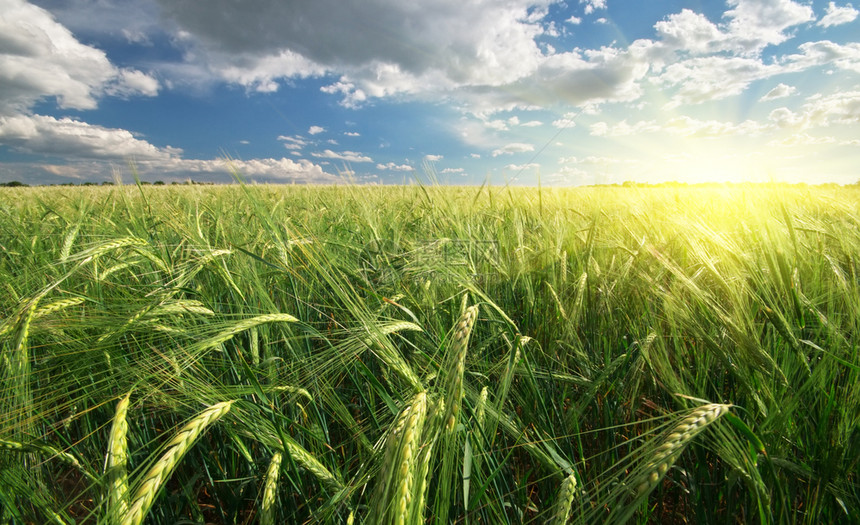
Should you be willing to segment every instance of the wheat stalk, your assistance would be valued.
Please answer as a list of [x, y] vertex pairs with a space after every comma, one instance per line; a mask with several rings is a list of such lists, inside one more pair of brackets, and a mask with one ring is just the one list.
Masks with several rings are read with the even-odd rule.
[[31, 452], [40, 453], [60, 460], [72, 466], [81, 471], [88, 479], [94, 483], [99, 483], [98, 478], [84, 468], [75, 456], [48, 444], [35, 442], [25, 443], [18, 441], [4, 439], [0, 439], [0, 449], [23, 453]]
[[570, 473], [564, 480], [559, 491], [558, 498], [553, 514], [553, 525], [565, 525], [569, 518], [571, 506], [574, 500], [577, 483], [574, 473]]
[[419, 392], [410, 401], [397, 420], [393, 429], [389, 434], [385, 442], [385, 454], [372, 509], [376, 522], [387, 523], [403, 524], [407, 523], [414, 501], [413, 489], [416, 477], [416, 462], [421, 441], [427, 410], [427, 393]]
[[297, 318], [291, 315], [282, 313], [268, 314], [262, 315], [240, 321], [228, 329], [207, 340], [199, 343], [198, 350], [211, 348], [227, 341], [237, 334], [256, 326], [271, 322], [300, 322]]
[[403, 429], [399, 450], [399, 461], [395, 466], [399, 480], [399, 484], [396, 488], [395, 496], [396, 512], [394, 521], [395, 525], [402, 525], [406, 523], [409, 513], [416, 468], [416, 459], [420, 439], [426, 414], [427, 399], [426, 394], [422, 392], [414, 397], [406, 423]]
[[473, 305], [465, 310], [458, 321], [450, 350], [452, 361], [448, 382], [446, 406], [448, 411], [445, 418], [446, 428], [449, 432], [453, 430], [458, 420], [463, 394], [463, 377], [465, 369], [465, 361], [470, 335], [478, 313], [478, 305]]
[[182, 458], [188, 451], [207, 427], [225, 415], [231, 408], [233, 400], [216, 404], [206, 409], [180, 429], [166, 446], [166, 451], [162, 456], [143, 477], [139, 487], [131, 501], [128, 512], [121, 521], [122, 525], [141, 525], [163, 483], [167, 480]]
[[112, 516], [124, 516], [128, 510], [128, 480], [126, 467], [128, 458], [127, 437], [128, 430], [127, 415], [131, 392], [128, 392], [117, 404], [109, 439], [109, 448], [107, 458], [106, 472], [108, 476], [108, 495], [109, 511]]
[[80, 223], [72, 227], [68, 232], [64, 238], [63, 244], [60, 253], [59, 260], [61, 263], [66, 261], [70, 255], [72, 246], [77, 235], [80, 229]]
[[188, 313], [207, 316], [214, 315], [214, 312], [199, 301], [193, 300], [178, 300], [160, 305], [152, 309], [147, 315], [152, 317], [164, 315]]
[[56, 311], [64, 309], [71, 306], [75, 306], [83, 303], [85, 299], [78, 297], [73, 297], [71, 298], [61, 299], [50, 303], [36, 310], [33, 315], [33, 319], [37, 319], [50, 314]]
[[560, 266], [561, 282], [566, 284], [568, 279], [567, 280], [568, 266], [568, 255], [566, 250], [564, 250], [561, 255], [561, 262]]
[[545, 281], [545, 283], [550, 292], [553, 299], [557, 307], [562, 318], [566, 321], [567, 319], [567, 314], [555, 290], [549, 281]]
[[445, 409], [444, 399], [437, 399], [432, 410], [432, 418], [428, 418], [422, 438], [423, 443], [416, 457], [417, 469], [415, 475], [416, 483], [414, 493], [417, 497], [411, 509], [409, 523], [425, 523], [424, 513], [427, 491], [429, 487], [428, 478], [432, 453], [438, 434], [439, 423], [443, 420]]
[[656, 450], [653, 456], [647, 463], [643, 472], [638, 476], [638, 480], [634, 484], [637, 496], [642, 496], [654, 488], [674, 463], [687, 443], [697, 435], [706, 427], [728, 411], [730, 405], [722, 404], [706, 404], [697, 408], [674, 427], [665, 440]]
[[384, 344], [389, 341], [380, 340], [379, 335], [385, 336], [402, 331], [424, 331], [421, 327], [414, 323], [406, 321], [397, 321], [385, 325], [373, 327], [371, 333], [364, 341], [365, 345], [376, 349], [376, 355], [381, 359], [412, 386], [414, 390], [419, 391], [423, 390], [421, 381], [412, 369], [394, 347], [389, 344]]
[[274, 516], [274, 506], [277, 487], [280, 471], [280, 467], [283, 457], [281, 452], [276, 452], [273, 456], [268, 467], [265, 479], [261, 508], [260, 525], [272, 525], [275, 523]]
[[485, 419], [486, 407], [488, 399], [488, 389], [485, 385], [481, 391], [479, 397], [476, 409], [476, 418], [477, 426], [482, 433]]
[[321, 482], [334, 491], [338, 491], [343, 489], [343, 483], [305, 449], [286, 435], [283, 442], [286, 451], [290, 454], [290, 457], [317, 477]]
[[90, 248], [76, 254], [68, 258], [68, 260], [80, 261], [80, 266], [100, 256], [116, 249], [133, 246], [145, 246], [149, 243], [145, 240], [137, 237], [126, 237], [106, 242]]

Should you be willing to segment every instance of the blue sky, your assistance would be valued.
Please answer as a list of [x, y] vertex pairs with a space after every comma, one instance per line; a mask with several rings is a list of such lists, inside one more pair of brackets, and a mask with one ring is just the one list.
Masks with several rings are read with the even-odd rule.
[[390, 0], [287, 2], [280, 0], [0, 0], [0, 181], [18, 180], [32, 184], [110, 180], [118, 172], [129, 182], [131, 162], [143, 180], [229, 182], [231, 166], [252, 181], [286, 183], [406, 183], [433, 173], [438, 182], [456, 184], [576, 185], [626, 182], [770, 181], [855, 183], [860, 175], [860, 12], [848, 2], [775, 0], [677, 1], [607, 0]]

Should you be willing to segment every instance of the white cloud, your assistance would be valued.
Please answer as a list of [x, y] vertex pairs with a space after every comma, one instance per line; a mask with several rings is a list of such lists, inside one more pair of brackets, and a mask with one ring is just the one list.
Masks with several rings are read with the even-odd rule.
[[336, 183], [343, 182], [340, 177], [325, 172], [322, 167], [305, 159], [294, 160], [286, 158], [265, 158], [246, 160], [208, 159], [210, 160], [172, 158], [166, 161], [152, 161], [136, 162], [135, 165], [140, 175], [152, 179], [182, 180], [186, 179], [203, 180], [213, 180], [217, 182], [229, 182], [233, 180], [233, 171], [237, 171], [243, 178], [264, 182], [293, 183]]
[[593, 136], [623, 136], [655, 132], [661, 129], [659, 125], [654, 121], [640, 121], [633, 124], [628, 124], [626, 119], [618, 123], [611, 126], [604, 122], [598, 122], [590, 126], [590, 131]]
[[313, 135], [315, 135], [321, 133], [325, 131], [325, 128], [320, 126], [313, 125], [308, 129], [308, 134]]
[[543, 122], [537, 120], [533, 120], [520, 124], [520, 125], [524, 127], [538, 127], [543, 125]]
[[344, 132], [345, 137], [346, 136], [353, 137], [358, 137], [362, 135], [358, 132]]
[[425, 161], [434, 162], [444, 159], [443, 155], [428, 154], [424, 156]]
[[[225, 64], [233, 64], [233, 78], [253, 79], [264, 88], [277, 78], [337, 72], [342, 74], [339, 81], [325, 88], [326, 92], [343, 94], [343, 105], [360, 105], [366, 97], [420, 92], [443, 85], [498, 85], [510, 82], [529, 74], [539, 64], [542, 54], [534, 38], [546, 32], [542, 20], [553, 0], [512, 0], [502, 3], [474, 3], [457, 0], [432, 0], [416, 4], [393, 0], [377, 0], [359, 3], [345, 3], [339, 0], [321, 0], [300, 3], [263, 0], [256, 1], [253, 9], [230, 0], [213, 0], [204, 4], [191, 0], [158, 0], [164, 17], [192, 37], [188, 40], [199, 58], [215, 62], [213, 69], [223, 69]], [[250, 57], [277, 57], [264, 67]], [[243, 77], [239, 71], [254, 72]]]
[[390, 162], [386, 164], [377, 164], [376, 168], [380, 170], [396, 171], [403, 172], [407, 172], [414, 171], [414, 168], [411, 166], [406, 164], [398, 165], [393, 162]]
[[55, 97], [61, 108], [92, 109], [97, 106], [97, 99], [106, 94], [123, 96], [156, 94], [159, 86], [155, 79], [140, 71], [119, 69], [111, 64], [103, 51], [80, 43], [67, 28], [57, 22], [50, 13], [41, 8], [20, 0], [2, 0], [0, 12], [0, 36], [0, 115], [25, 111], [42, 98]]
[[[344, 182], [340, 177], [327, 173], [319, 166], [305, 159], [300, 160], [268, 158], [247, 160], [205, 159], [184, 159], [174, 156], [164, 158], [135, 160], [134, 168], [142, 180], [153, 181], [157, 180], [178, 182], [192, 180], [228, 183], [234, 181], [234, 170], [248, 180], [262, 182], [336, 184]], [[109, 163], [99, 160], [73, 160], [67, 164], [33, 163], [0, 163], [3, 179], [37, 183], [56, 183], [71, 179], [82, 181], [111, 181], [117, 169], [123, 172], [126, 162]], [[126, 176], [126, 182], [131, 178]]]
[[502, 155], [534, 151], [534, 146], [530, 144], [522, 143], [511, 143], [497, 149], [492, 152], [492, 156], [495, 157]]
[[148, 35], [139, 29], [121, 28], [121, 33], [129, 44], [135, 44], [147, 46], [152, 46], [152, 43]]
[[67, 118], [58, 119], [49, 116], [33, 115], [0, 116], [0, 143], [5, 144], [24, 152], [44, 155], [57, 156], [74, 159], [95, 159], [122, 160], [131, 158], [143, 160], [150, 159], [166, 159], [180, 155], [181, 151], [174, 148], [159, 148], [143, 140], [136, 138], [128, 130], [102, 127]]
[[442, 174], [452, 174], [450, 173], [459, 174], [464, 174], [466, 169], [462, 168], [446, 168], [441, 171]]
[[751, 120], [747, 120], [738, 124], [731, 122], [712, 120], [705, 121], [685, 116], [672, 118], [663, 128], [670, 133], [689, 137], [710, 138], [741, 135], [750, 136], [759, 135], [771, 129], [770, 125], [761, 123]]
[[509, 164], [505, 166], [505, 170], [520, 172], [528, 170], [535, 170], [539, 169], [541, 165], [538, 163], [528, 163], [524, 164]]
[[834, 2], [831, 1], [826, 9], [826, 14], [817, 22], [817, 26], [828, 27], [849, 23], [855, 20], [860, 12], [853, 8], [852, 4], [848, 3], [846, 7], [837, 7]]
[[[327, 72], [326, 68], [307, 59], [301, 55], [290, 50], [280, 50], [272, 53], [252, 56], [241, 56], [237, 57], [226, 53], [204, 49], [196, 50], [197, 60], [205, 62], [206, 70], [223, 80], [238, 84], [252, 91], [263, 93], [277, 92], [280, 86], [276, 79], [283, 78], [303, 78], [321, 76]], [[178, 70], [182, 75], [187, 73], [184, 67]]]
[[157, 80], [151, 76], [140, 71], [131, 69], [122, 69], [117, 71], [113, 79], [104, 86], [104, 92], [109, 95], [125, 98], [138, 95], [149, 96], [157, 96], [159, 89], [159, 84]]
[[360, 153], [350, 151], [346, 151], [338, 153], [328, 149], [327, 149], [322, 152], [315, 152], [310, 154], [313, 156], [319, 158], [333, 159], [340, 160], [347, 162], [355, 162], [359, 163], [368, 162], [372, 162], [371, 158]]
[[824, 96], [816, 95], [808, 98], [806, 103], [796, 112], [784, 107], [776, 109], [770, 113], [769, 119], [781, 128], [791, 128], [801, 130], [816, 127], [827, 127], [835, 125], [855, 125], [860, 124], [860, 91], [847, 91]]
[[756, 54], [768, 45], [775, 45], [784, 42], [791, 37], [784, 32], [789, 28], [811, 21], [815, 19], [812, 8], [807, 5], [803, 5], [791, 0], [728, 0], [727, 4], [735, 8], [726, 12], [723, 16], [731, 20], [728, 24], [728, 31], [738, 51], [747, 54]]
[[571, 16], [571, 17], [565, 20], [565, 22], [574, 25], [578, 25], [582, 23], [582, 19], [578, 17], [574, 16]]
[[277, 137], [277, 140], [284, 142], [284, 147], [289, 150], [301, 150], [304, 146], [308, 145], [308, 141], [301, 136], [286, 136], [282, 135]]
[[791, 28], [813, 20], [814, 16], [810, 7], [790, 0], [729, 0], [728, 4], [734, 8], [724, 12], [725, 23], [715, 24], [703, 14], [687, 9], [682, 9], [680, 13], [671, 14], [654, 26], [661, 44], [666, 50], [699, 55], [703, 55], [727, 51], [732, 53], [751, 57], [756, 56], [767, 46], [783, 43], [793, 36], [786, 31]]
[[623, 160], [611, 157], [597, 156], [589, 156], [582, 158], [573, 156], [571, 157], [563, 157], [559, 158], [559, 164], [574, 164], [599, 165], [599, 166], [611, 164], [617, 164], [631, 162], [628, 160]]
[[642, 95], [641, 81], [647, 76], [655, 50], [655, 44], [647, 40], [637, 40], [624, 49], [605, 47], [597, 50], [573, 51], [547, 56], [533, 73], [508, 85], [503, 89], [481, 89], [461, 90], [457, 96], [468, 104], [469, 110], [477, 114], [491, 114], [498, 111], [518, 109], [532, 109], [562, 104], [585, 107], [610, 102], [620, 102], [636, 100]]
[[786, 71], [800, 71], [809, 68], [828, 64], [832, 64], [841, 69], [860, 73], [860, 43], [852, 42], [842, 45], [825, 40], [826, 41], [806, 42], [797, 47], [802, 54], [789, 55], [783, 58]]
[[760, 101], [767, 101], [782, 98], [788, 97], [796, 92], [796, 88], [782, 83], [780, 83], [766, 94], [760, 98]]
[[723, 50], [729, 37], [702, 14], [694, 12], [688, 9], [683, 9], [680, 13], [669, 15], [665, 20], [657, 22], [654, 26], [661, 41], [670, 48], [690, 52], [696, 54], [703, 54]]
[[340, 178], [327, 173], [319, 166], [306, 159], [295, 160], [284, 158], [264, 158], [244, 161], [231, 160], [227, 162], [221, 159], [213, 160], [179, 160], [172, 163], [174, 170], [178, 172], [203, 173], [222, 173], [228, 170], [232, 166], [243, 176], [249, 178], [258, 178], [269, 181], [307, 183], [333, 183], [340, 182]]
[[597, 9], [606, 9], [606, 0], [580, 0], [579, 4], [585, 4], [584, 10], [585, 14], [589, 14], [593, 13]]
[[696, 104], [708, 101], [722, 99], [742, 93], [753, 81], [769, 77], [782, 71], [782, 67], [774, 64], [765, 64], [758, 58], [713, 56], [698, 57], [671, 64], [657, 77], [656, 81], [664, 86], [673, 87], [677, 86], [678, 90], [667, 105], [668, 109], [683, 104]]
[[363, 104], [367, 99], [367, 94], [353, 83], [342, 77], [340, 81], [334, 83], [320, 88], [320, 91], [329, 94], [341, 94], [342, 98], [340, 104], [345, 107], [351, 108], [355, 108]]
[[557, 128], [571, 128], [576, 126], [575, 120], [577, 116], [577, 113], [566, 113], [563, 117], [552, 122], [552, 125]]

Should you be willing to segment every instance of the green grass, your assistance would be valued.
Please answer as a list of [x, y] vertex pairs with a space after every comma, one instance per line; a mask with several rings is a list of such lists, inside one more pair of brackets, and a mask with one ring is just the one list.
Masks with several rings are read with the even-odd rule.
[[[179, 187], [121, 186], [105, 188], [0, 188], [0, 523], [336, 523], [754, 523], [850, 523], [860, 515], [860, 340], [860, 190], [804, 187], [511, 189], [422, 187]], [[137, 503], [138, 514], [130, 518], [121, 510]]]

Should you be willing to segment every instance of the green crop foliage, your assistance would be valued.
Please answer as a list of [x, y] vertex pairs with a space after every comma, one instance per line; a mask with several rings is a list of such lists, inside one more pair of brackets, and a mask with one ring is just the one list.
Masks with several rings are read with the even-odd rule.
[[860, 516], [860, 189], [786, 186], [539, 189], [483, 187], [294, 187], [235, 185], [170, 187], [0, 188], [0, 523], [488, 523], [848, 523]]

